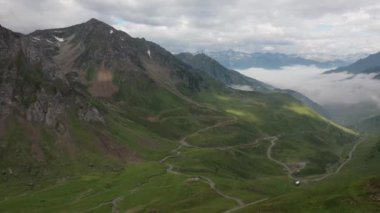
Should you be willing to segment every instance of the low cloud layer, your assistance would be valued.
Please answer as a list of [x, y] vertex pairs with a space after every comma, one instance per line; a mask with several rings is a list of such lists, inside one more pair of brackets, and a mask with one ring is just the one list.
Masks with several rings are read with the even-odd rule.
[[299, 66], [292, 67], [285, 67], [281, 70], [268, 70], [255, 68], [239, 71], [243, 74], [252, 77], [279, 88], [286, 89], [292, 89], [300, 92], [309, 97], [323, 106], [332, 105], [337, 105], [341, 104], [350, 105], [358, 104], [364, 102], [369, 102], [376, 103], [376, 104], [380, 110], [380, 81], [372, 79], [375, 75], [358, 75], [354, 76], [350, 74], [346, 73], [322, 74], [325, 71], [315, 67]]
[[180, 0], [61, 0], [0, 0], [0, 24], [20, 32], [27, 33], [36, 29], [58, 27], [62, 27], [86, 21], [91, 18], [97, 18], [127, 32], [133, 36], [144, 37], [160, 44], [174, 52], [185, 51], [235, 49], [249, 52], [258, 51], [271, 51], [300, 54], [304, 56], [316, 57], [338, 55], [376, 52], [380, 50], [380, 2], [376, 0], [322, 0], [316, 1], [294, 0], [273, 0], [269, 1], [255, 0]]

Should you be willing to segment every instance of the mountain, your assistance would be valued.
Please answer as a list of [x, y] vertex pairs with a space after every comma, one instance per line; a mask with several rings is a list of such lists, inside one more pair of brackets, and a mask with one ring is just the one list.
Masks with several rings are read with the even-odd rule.
[[[337, 169], [345, 166], [347, 156], [356, 143], [357, 133], [327, 119], [287, 94], [280, 92], [242, 91], [232, 89], [216, 78], [183, 62], [160, 46], [144, 39], [135, 38], [96, 19], [92, 19], [84, 23], [65, 28], [41, 30], [26, 35], [15, 33], [3, 26], [0, 30], [0, 212], [197, 212], [201, 211], [220, 212], [246, 208], [253, 202], [264, 200], [273, 201], [278, 197], [293, 193], [297, 189], [294, 182], [299, 179], [304, 183], [319, 178], [323, 179], [339, 173]], [[225, 81], [235, 79], [236, 72], [221, 75]], [[236, 76], [239, 81], [252, 81]]]
[[342, 66], [348, 63], [340, 60], [328, 61], [322, 62], [303, 58], [298, 56], [279, 53], [247, 53], [230, 50], [227, 51], [213, 52], [207, 52], [208, 55], [216, 60], [223, 65], [231, 69], [246, 69], [256, 67], [256, 68], [273, 69], [280, 69], [285, 66], [289, 66], [300, 65], [309, 66], [313, 65], [322, 68], [328, 68]]
[[356, 129], [367, 132], [371, 133], [375, 133], [378, 134], [380, 127], [380, 115], [378, 115], [364, 120], [354, 125]]
[[[1, 102], [5, 104], [4, 109], [19, 103], [26, 105], [26, 110], [42, 116], [35, 118], [30, 118], [31, 121], [46, 119], [46, 111], [65, 107], [63, 91], [74, 95], [99, 97], [104, 98], [122, 98], [122, 96], [134, 97], [128, 93], [139, 87], [143, 87], [150, 92], [156, 92], [156, 88], [165, 88], [171, 93], [179, 95], [183, 92], [191, 93], [199, 91], [201, 87], [202, 77], [157, 44], [141, 39], [133, 38], [127, 34], [95, 19], [92, 19], [85, 23], [62, 29], [39, 30], [25, 36], [14, 34], [2, 27], [2, 37], [11, 41], [5, 43], [1, 57], [2, 62], [3, 82], [2, 87], [4, 94], [1, 98]], [[52, 99], [56, 99], [56, 103], [60, 107], [49, 107], [43, 110], [40, 105], [46, 105]], [[57, 117], [58, 112], [49, 114], [49, 118]], [[45, 122], [54, 125], [54, 119]], [[121, 84], [124, 80], [127, 84]], [[35, 105], [36, 101], [40, 104]]]
[[232, 87], [246, 87], [251, 88], [251, 90], [267, 92], [275, 89], [271, 86], [257, 80], [245, 76], [236, 71], [227, 69], [215, 60], [204, 54], [196, 54], [194, 55], [190, 53], [180, 53], [175, 56], [185, 63], [202, 72], [204, 72], [214, 79], [221, 82], [226, 85]]
[[285, 89], [277, 89], [278, 92], [281, 92], [289, 95], [296, 99], [305, 105], [312, 109], [316, 112], [326, 117], [327, 118], [331, 118], [330, 114], [321, 106], [317, 103], [299, 92], [293, 90]]
[[270, 92], [283, 93], [291, 96], [298, 100], [302, 103], [314, 110], [325, 117], [329, 117], [329, 114], [318, 104], [307, 97], [298, 92], [291, 90], [281, 90], [252, 78], [243, 75], [236, 71], [228, 69], [223, 66], [218, 62], [205, 54], [180, 53], [176, 55], [180, 60], [196, 69], [197, 69], [201, 72], [204, 72], [214, 79], [223, 83], [232, 88], [242, 90], [251, 90], [265, 92]]
[[326, 72], [327, 74], [330, 73], [346, 72], [354, 74], [376, 74], [375, 78], [380, 80], [380, 52], [371, 55], [365, 58], [361, 59], [350, 65], [337, 68], [338, 69], [331, 70]]
[[[36, 31], [28, 35], [22, 35], [1, 27], [0, 77], [0, 97], [1, 109], [0, 113], [2, 146], [1, 151], [1, 168], [11, 168], [21, 176], [30, 176], [30, 172], [38, 171], [38, 175], [62, 173], [65, 169], [73, 173], [83, 170], [94, 170], [88, 164], [113, 168], [123, 162], [138, 158], [135, 149], [144, 149], [140, 143], [132, 149], [124, 142], [129, 140], [113, 133], [118, 129], [136, 129], [136, 140], [153, 140], [151, 136], [146, 136], [146, 131], [122, 123], [132, 119], [116, 115], [129, 111], [130, 116], [135, 109], [146, 109], [144, 113], [153, 113], [180, 103], [193, 102], [186, 96], [201, 91], [204, 78], [158, 45], [143, 39], [134, 38], [98, 20], [92, 19], [85, 23], [66, 28]], [[111, 117], [120, 117], [117, 121]], [[64, 168], [73, 166], [70, 170]], [[70, 158], [63, 158], [69, 154]], [[108, 105], [114, 105], [111, 109]]]

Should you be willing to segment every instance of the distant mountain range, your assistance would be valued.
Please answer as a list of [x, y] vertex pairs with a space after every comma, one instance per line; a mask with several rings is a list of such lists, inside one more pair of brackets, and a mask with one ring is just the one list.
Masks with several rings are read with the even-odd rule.
[[326, 72], [327, 74], [330, 73], [346, 72], [354, 74], [376, 74], [375, 78], [380, 80], [380, 52], [371, 55], [365, 58], [359, 60], [354, 63], [347, 66], [343, 66], [333, 70]]
[[298, 56], [294, 55], [290, 55], [279, 53], [250, 53], [240, 52], [232, 50], [227, 50], [229, 51], [210, 52], [205, 53], [213, 58], [223, 65], [231, 69], [246, 69], [256, 67], [254, 68], [275, 69], [279, 69], [285, 66], [303, 65], [306, 66], [315, 66], [321, 68], [329, 68], [343, 66], [347, 65], [349, 62], [341, 60], [324, 61], [320, 61], [308, 59]]

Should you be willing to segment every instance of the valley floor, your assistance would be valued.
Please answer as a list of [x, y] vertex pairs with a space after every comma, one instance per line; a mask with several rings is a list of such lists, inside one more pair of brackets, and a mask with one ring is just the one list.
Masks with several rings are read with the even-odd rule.
[[[311, 202], [300, 197], [304, 192], [312, 199], [316, 197], [320, 199], [321, 190], [315, 190], [316, 194], [310, 197], [311, 190], [321, 187], [330, 186], [332, 191], [335, 187], [330, 185], [336, 181], [340, 182], [337, 187], [340, 187], [344, 184], [352, 185], [352, 178], [347, 178], [347, 173], [354, 172], [358, 163], [361, 159], [354, 154], [359, 146], [359, 155], [363, 155], [373, 142], [365, 139], [365, 146], [361, 147], [359, 142], [353, 145], [346, 159], [342, 159], [335, 169], [319, 176], [294, 177], [294, 171], [285, 163], [273, 157], [272, 150], [276, 148], [276, 144], [281, 140], [281, 136], [265, 136], [248, 143], [233, 145], [212, 146], [204, 147], [193, 145], [188, 139], [196, 135], [222, 127], [234, 124], [239, 120], [235, 117], [226, 117], [220, 121], [198, 130], [183, 137], [169, 154], [157, 162], [150, 162], [130, 164], [120, 173], [109, 175], [94, 174], [90, 175], [64, 179], [25, 192], [25, 188], [17, 184], [1, 185], [0, 189], [2, 197], [0, 201], [0, 212], [23, 212], [27, 211], [42, 212], [143, 212], [147, 211], [174, 212], [290, 212], [298, 212], [302, 208], [292, 202]], [[193, 169], [181, 168], [184, 160], [194, 159], [192, 153], [205, 152], [211, 155], [235, 151], [243, 155], [258, 149], [262, 150], [260, 160], [268, 163], [277, 170], [274, 175], [258, 177], [250, 181], [242, 179], [238, 180], [230, 174], [220, 173], [211, 173], [204, 168]], [[369, 210], [379, 209], [375, 203], [370, 205], [366, 202]], [[323, 205], [324, 200], [317, 200], [315, 205]], [[302, 183], [298, 188], [294, 182], [298, 180]], [[7, 194], [8, 191], [19, 192], [24, 191], [23, 193]], [[356, 210], [348, 208], [340, 207], [345, 210], [355, 212]], [[353, 165], [349, 164], [351, 160], [355, 161]], [[284, 207], [291, 204], [291, 208]], [[358, 196], [356, 193], [351, 196]], [[346, 193], [343, 189], [342, 194]], [[339, 181], [341, 177], [345, 178]]]

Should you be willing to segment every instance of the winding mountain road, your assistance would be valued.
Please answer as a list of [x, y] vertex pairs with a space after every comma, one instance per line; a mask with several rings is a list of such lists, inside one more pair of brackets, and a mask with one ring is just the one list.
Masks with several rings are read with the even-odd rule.
[[[224, 121], [221, 121], [215, 124], [198, 130], [183, 137], [179, 142], [179, 145], [175, 149], [171, 150], [171, 154], [165, 157], [161, 160], [159, 162], [166, 165], [167, 167], [166, 171], [171, 174], [175, 175], [179, 175], [186, 176], [194, 178], [194, 175], [190, 175], [179, 172], [174, 170], [174, 166], [171, 164], [166, 162], [168, 159], [178, 157], [181, 153], [181, 149], [185, 147], [190, 148], [203, 149], [207, 149], [224, 150], [249, 146], [257, 145], [261, 141], [269, 140], [270, 144], [267, 149], [266, 155], [269, 160], [283, 167], [286, 172], [289, 179], [294, 180], [298, 180], [306, 182], [309, 181], [318, 182], [316, 181], [321, 181], [334, 174], [338, 174], [341, 170], [352, 158], [354, 153], [360, 142], [357, 142], [350, 151], [346, 160], [341, 163], [337, 169], [333, 172], [324, 174], [324, 175], [316, 177], [311, 177], [297, 178], [293, 177], [293, 172], [286, 163], [280, 161], [272, 157], [272, 151], [275, 146], [279, 136], [268, 136], [261, 138], [257, 139], [253, 142], [245, 144], [240, 144], [231, 146], [215, 147], [199, 147], [188, 143], [186, 140], [190, 137], [203, 132], [219, 127], [232, 124], [237, 122], [239, 120], [235, 117], [233, 117]], [[234, 201], [236, 204], [236, 206], [223, 212], [226, 213], [231, 213], [252, 205], [254, 205], [265, 201], [270, 198], [265, 198], [255, 201], [248, 203], [246, 203], [239, 198], [226, 194], [217, 188], [215, 182], [211, 178], [204, 176], [195, 176], [207, 184], [213, 190], [219, 195], [224, 198]]]
[[272, 150], [275, 145], [276, 145], [275, 141], [279, 140], [278, 139], [277, 137], [276, 137], [267, 138], [270, 140], [271, 145], [268, 147], [267, 152], [267, 158], [272, 161], [281, 166], [286, 170], [289, 178], [295, 180], [295, 179], [292, 175], [293, 173], [289, 167], [288, 166], [288, 165], [280, 161], [273, 158], [272, 155]]
[[323, 180], [333, 175], [340, 173], [341, 169], [352, 159], [353, 155], [361, 141], [359, 141], [353, 146], [348, 155], [348, 158], [341, 163], [334, 172], [327, 173], [322, 175], [312, 176], [301, 178], [297, 178], [293, 177], [293, 172], [286, 163], [280, 161], [273, 158], [272, 155], [272, 150], [276, 143], [275, 143], [278, 139], [278, 137], [272, 137], [270, 140], [271, 145], [268, 147], [267, 152], [267, 158], [270, 160], [283, 167], [287, 172], [289, 179], [302, 181], [305, 182], [318, 182]]
[[328, 173], [320, 177], [309, 179], [307, 180], [310, 181], [317, 182], [322, 180], [326, 179], [326, 178], [339, 173], [341, 172], [342, 168], [344, 168], [344, 166], [352, 160], [353, 154], [356, 150], [358, 146], [359, 144], [360, 146], [361, 141], [358, 141], [353, 147], [348, 154], [348, 158], [342, 162], [339, 166], [334, 172]]
[[[184, 147], [202, 149], [212, 149], [225, 150], [245, 146], [252, 145], [256, 145], [259, 140], [266, 140], [267, 137], [261, 139], [257, 139], [253, 142], [248, 144], [241, 144], [233, 146], [219, 147], [212, 148], [206, 147], [200, 147], [189, 144], [186, 140], [190, 137], [202, 132], [204, 132], [222, 126], [231, 124], [236, 123], [238, 119], [235, 117], [231, 117], [233, 118], [223, 121], [219, 122], [213, 125], [203, 128], [185, 136], [179, 142], [180, 144], [170, 152], [174, 154], [166, 156], [161, 160], [159, 162], [166, 165], [167, 167], [166, 171], [171, 174], [178, 175], [193, 177], [193, 176], [178, 172], [174, 170], [174, 165], [165, 162], [170, 158], [178, 157], [181, 153], [180, 150]], [[226, 194], [217, 188], [215, 182], [211, 178], [204, 176], [198, 176], [202, 181], [209, 185], [209, 187], [213, 190], [219, 195], [226, 199], [234, 201], [237, 205], [234, 207], [225, 211], [225, 213], [231, 213], [246, 207], [250, 205], [253, 205], [257, 203], [262, 202], [267, 199], [267, 198], [256, 201], [250, 203], [246, 203], [239, 198]]]

